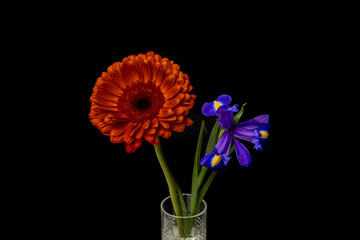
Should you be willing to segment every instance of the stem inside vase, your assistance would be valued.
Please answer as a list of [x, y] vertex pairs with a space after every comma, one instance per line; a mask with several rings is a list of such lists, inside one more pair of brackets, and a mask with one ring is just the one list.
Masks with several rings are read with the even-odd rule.
[[[199, 209], [198, 213], [192, 216], [176, 216], [174, 209], [171, 203], [170, 195], [162, 201], [161, 206], [161, 219], [162, 239], [171, 240], [176, 240], [184, 238], [190, 238], [195, 240], [206, 239], [206, 223], [207, 205], [205, 201], [203, 200]], [[189, 194], [182, 194], [188, 211], [188, 215], [190, 215], [191, 195]], [[181, 227], [178, 225], [179, 221], [183, 224]]]

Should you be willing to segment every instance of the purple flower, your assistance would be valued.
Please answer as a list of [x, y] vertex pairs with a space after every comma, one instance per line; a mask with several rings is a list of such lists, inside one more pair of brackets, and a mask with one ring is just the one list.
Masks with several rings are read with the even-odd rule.
[[[214, 115], [216, 114], [219, 118], [217, 121], [219, 125], [224, 131], [215, 147], [215, 151], [206, 155], [201, 161], [201, 165], [208, 167], [213, 171], [222, 171], [230, 159], [228, 155], [233, 141], [234, 143], [236, 155], [241, 166], [248, 167], [251, 161], [251, 155], [247, 149], [238, 139], [246, 140], [253, 143], [256, 150], [263, 150], [269, 135], [268, 131], [269, 127], [269, 115], [260, 115], [248, 121], [236, 124], [234, 124], [233, 110], [239, 105], [235, 105], [231, 108], [227, 107], [231, 100], [230, 96], [225, 95], [221, 95], [218, 99], [213, 102], [204, 104], [203, 109], [203, 113]], [[219, 101], [222, 105], [217, 107]], [[215, 114], [213, 114], [215, 108]]]
[[216, 152], [209, 153], [204, 156], [201, 160], [200, 164], [203, 166], [210, 168], [211, 170], [216, 172], [220, 172], [224, 170], [228, 162], [231, 158], [232, 157], [227, 157], [227, 156], [223, 154], [219, 154], [219, 153], [215, 151]]
[[225, 130], [218, 143], [216, 144], [215, 149], [217, 152], [226, 155], [228, 155], [230, 147], [233, 141], [235, 145], [235, 152], [240, 164], [245, 167], [249, 166], [251, 159], [249, 152], [245, 146], [236, 139], [240, 139], [248, 141], [253, 143], [256, 150], [261, 150], [264, 148], [262, 146], [266, 141], [269, 135], [268, 131], [269, 125], [269, 115], [266, 114], [258, 116], [248, 121], [236, 124], [234, 124], [233, 116], [232, 112], [229, 112], [226, 108], [220, 107], [217, 111], [219, 118], [217, 120], [221, 128]]
[[214, 101], [205, 103], [202, 108], [202, 113], [206, 116], [213, 116], [217, 115], [217, 110], [222, 106], [226, 106], [228, 111], [233, 112], [238, 112], [240, 111], [236, 108], [240, 105], [237, 105], [237, 104], [231, 107], [229, 107], [229, 105], [232, 99], [231, 98], [229, 95], [224, 94], [220, 96]]

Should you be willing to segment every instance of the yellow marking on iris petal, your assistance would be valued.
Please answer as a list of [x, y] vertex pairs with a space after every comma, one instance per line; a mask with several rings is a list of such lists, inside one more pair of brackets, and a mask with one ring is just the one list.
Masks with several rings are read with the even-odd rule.
[[219, 164], [220, 160], [221, 160], [221, 156], [217, 155], [215, 155], [215, 157], [213, 159], [212, 163], [212, 167], [217, 166], [215, 165]]
[[266, 131], [259, 131], [261, 135], [261, 138], [264, 139], [268, 138], [269, 137], [269, 133]]
[[221, 105], [222, 107], [222, 104], [216, 101], [214, 101], [215, 106], [215, 110], [217, 110]]

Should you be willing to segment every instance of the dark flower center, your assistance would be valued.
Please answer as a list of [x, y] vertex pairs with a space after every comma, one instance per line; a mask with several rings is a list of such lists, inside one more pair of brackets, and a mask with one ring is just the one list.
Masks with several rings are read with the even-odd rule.
[[118, 98], [118, 104], [117, 109], [124, 119], [130, 119], [134, 122], [142, 122], [147, 120], [152, 119], [157, 116], [165, 101], [165, 99], [159, 87], [157, 87], [153, 82], [147, 83], [138, 82], [129, 86], [123, 90], [123, 94]]
[[143, 111], [147, 110], [151, 105], [151, 103], [150, 99], [146, 98], [147, 97], [144, 97], [140, 98], [136, 100], [134, 106], [135, 104], [135, 106], [138, 110]]

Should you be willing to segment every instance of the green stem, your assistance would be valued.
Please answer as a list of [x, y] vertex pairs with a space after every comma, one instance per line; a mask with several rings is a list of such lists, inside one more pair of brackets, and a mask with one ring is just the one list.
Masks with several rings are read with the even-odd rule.
[[[155, 152], [166, 179], [168, 186], [171, 199], [175, 213], [178, 216], [182, 216], [182, 214], [177, 195], [177, 185], [171, 172], [165, 159], [162, 148], [160, 143], [160, 139], [157, 135], [158, 140], [158, 144], [154, 146]], [[182, 236], [183, 233], [183, 223], [182, 219], [178, 219], [177, 218], [178, 222], [179, 231]]]
[[194, 161], [193, 172], [192, 181], [191, 200], [190, 215], [194, 215], [197, 201], [198, 191], [198, 180], [200, 163], [201, 151], [202, 142], [204, 133], [205, 126], [205, 122], [203, 120], [202, 122], [199, 134]]
[[204, 179], [204, 177], [205, 177], [208, 170], [208, 168], [203, 166], [201, 169], [198, 179], [197, 186], [198, 184], [198, 188], [199, 190]]
[[188, 212], [185, 201], [184, 202], [183, 194], [178, 184], [176, 182], [177, 188], [177, 194], [179, 201], [180, 207], [182, 214], [181, 216], [189, 216], [188, 213]]
[[212, 172], [208, 179], [199, 193], [198, 200], [196, 208], [196, 210], [197, 212], [199, 208], [203, 199], [209, 188], [217, 173], [216, 172]]

